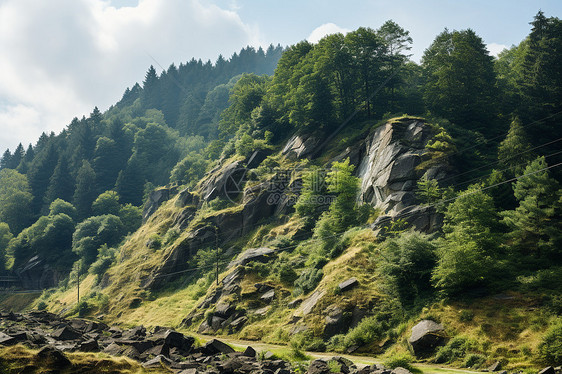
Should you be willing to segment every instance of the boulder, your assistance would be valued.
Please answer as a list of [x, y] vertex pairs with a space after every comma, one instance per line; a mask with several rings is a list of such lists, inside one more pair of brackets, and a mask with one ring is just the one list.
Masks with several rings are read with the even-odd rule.
[[300, 305], [299, 311], [305, 316], [309, 314], [324, 295], [325, 295], [326, 291], [322, 290], [316, 290], [309, 298], [302, 302], [301, 307]]
[[261, 296], [260, 297], [261, 300], [267, 303], [271, 303], [274, 300], [275, 296], [275, 291], [276, 290], [272, 289], [268, 291]]
[[445, 340], [444, 328], [442, 325], [431, 320], [424, 320], [413, 326], [411, 336], [408, 341], [416, 355], [423, 355], [432, 353], [437, 346], [442, 344]]
[[72, 340], [77, 340], [81, 338], [83, 336], [79, 332], [72, 328], [68, 326], [65, 326], [54, 331], [51, 335], [54, 339], [61, 341]]
[[41, 349], [35, 356], [33, 360], [35, 364], [51, 369], [58, 370], [64, 369], [72, 365], [69, 359], [59, 350], [55, 348], [50, 346], [46, 346]]
[[7, 346], [17, 344], [17, 339], [16, 339], [13, 337], [2, 332], [0, 332], [0, 345], [4, 345]]
[[357, 279], [358, 278], [353, 277], [352, 278], [345, 280], [347, 281], [341, 282], [338, 286], [339, 290], [343, 292], [347, 291], [357, 286], [359, 283]]
[[394, 374], [413, 374], [410, 371], [402, 367], [398, 367], [394, 369], [393, 369], [391, 373]]
[[345, 313], [342, 308], [336, 305], [331, 305], [326, 309], [327, 315], [325, 318], [325, 322], [324, 337], [327, 338], [337, 334], [343, 333], [349, 328], [349, 324], [351, 317], [351, 313]]
[[216, 307], [215, 309], [215, 313], [214, 314], [218, 316], [223, 318], [227, 318], [231, 316], [234, 312], [236, 308], [234, 304], [229, 302], [219, 302]]
[[182, 351], [187, 353], [191, 351], [194, 343], [195, 343], [195, 339], [193, 337], [187, 336], [175, 331], [171, 330], [167, 330], [164, 335], [164, 343], [171, 348], [176, 348]]
[[78, 347], [78, 350], [82, 352], [98, 352], [100, 349], [99, 345], [97, 341], [93, 339], [91, 339], [81, 343]]
[[218, 197], [234, 200], [243, 190], [243, 184], [245, 180], [247, 172], [247, 169], [241, 161], [235, 161], [225, 166], [220, 165], [208, 173], [209, 177], [203, 181], [201, 188], [203, 200], [210, 201]]
[[161, 355], [158, 355], [152, 359], [142, 364], [143, 367], [147, 369], [152, 369], [167, 368], [171, 366], [172, 365], [172, 361], [165, 357]]
[[313, 361], [312, 360], [308, 368], [307, 373], [310, 374], [332, 374], [332, 372], [326, 361], [318, 359]]
[[251, 346], [248, 346], [245, 350], [242, 355], [248, 357], [255, 358], [257, 353]]
[[235, 352], [233, 348], [219, 340], [215, 339], [213, 339], [208, 342], [202, 347], [201, 348], [201, 352], [204, 354], [209, 355], [213, 355], [221, 353], [226, 354], [232, 353]]

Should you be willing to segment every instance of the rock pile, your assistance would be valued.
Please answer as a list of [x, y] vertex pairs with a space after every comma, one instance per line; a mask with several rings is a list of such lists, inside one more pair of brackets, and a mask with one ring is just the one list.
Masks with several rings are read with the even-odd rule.
[[[125, 356], [138, 361], [147, 369], [159, 369], [182, 374], [214, 373], [218, 374], [235, 373], [289, 374], [296, 372], [289, 362], [278, 359], [270, 352], [259, 354], [250, 346], [243, 352], [235, 352], [232, 347], [216, 339], [211, 340], [202, 346], [196, 346], [195, 339], [170, 329], [159, 327], [150, 332], [142, 326], [124, 330], [116, 326], [109, 326], [101, 322], [82, 319], [67, 319], [42, 311], [24, 314], [0, 313], [0, 346], [23, 344], [31, 348], [41, 349], [29, 364], [30, 373], [37, 364], [57, 371], [74, 369], [65, 352], [103, 352], [112, 356]], [[336, 365], [342, 373], [372, 374], [408, 374], [408, 372], [386, 369], [380, 366], [369, 366], [359, 369], [350, 361], [341, 357], [335, 357], [331, 359], [315, 360], [310, 363], [307, 373], [314, 374], [332, 373]]]

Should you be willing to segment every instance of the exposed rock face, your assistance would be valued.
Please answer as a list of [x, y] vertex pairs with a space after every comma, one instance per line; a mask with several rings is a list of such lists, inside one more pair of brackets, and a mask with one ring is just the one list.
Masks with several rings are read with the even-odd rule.
[[[414, 192], [417, 186], [417, 182], [424, 172], [416, 169], [427, 152], [425, 147], [433, 135], [431, 127], [420, 120], [411, 120], [388, 123], [376, 129], [374, 133], [365, 141], [366, 152], [359, 165], [357, 173], [361, 180], [359, 200], [369, 204], [385, 213], [388, 220], [395, 218], [403, 218], [408, 219], [410, 224], [424, 231], [434, 231], [439, 223], [439, 219], [431, 216], [436, 213], [422, 210], [411, 211], [418, 202]], [[434, 166], [428, 172], [428, 177], [438, 179], [444, 178], [447, 174], [447, 164]]]
[[313, 135], [308, 134], [306, 135], [293, 135], [288, 141], [282, 151], [283, 155], [290, 157], [300, 159], [309, 156], [314, 152], [316, 147], [319, 143], [319, 139]]
[[424, 320], [413, 326], [411, 336], [408, 340], [416, 355], [423, 355], [432, 353], [434, 349], [445, 341], [444, 327], [440, 324], [430, 320]]
[[151, 192], [144, 206], [142, 215], [143, 223], [147, 221], [150, 216], [165, 202], [178, 192], [176, 186], [171, 188], [159, 188]]
[[247, 169], [241, 161], [235, 161], [223, 167], [220, 165], [209, 173], [210, 177], [205, 180], [201, 186], [202, 196], [205, 201], [210, 201], [218, 197], [234, 200], [242, 190], [243, 185], [242, 184], [246, 177]]
[[59, 281], [62, 279], [63, 275], [51, 267], [39, 256], [35, 256], [30, 259], [20, 268], [16, 272], [21, 282], [21, 286], [25, 289], [31, 290], [44, 289], [57, 286]]

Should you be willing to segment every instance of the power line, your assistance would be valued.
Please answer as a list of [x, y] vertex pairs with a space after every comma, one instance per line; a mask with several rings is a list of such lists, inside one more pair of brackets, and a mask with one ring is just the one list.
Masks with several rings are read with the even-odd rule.
[[[425, 208], [436, 207], [440, 205], [448, 203], [463, 197], [471, 195], [475, 193], [484, 191], [504, 184], [513, 182], [525, 177], [533, 175], [562, 165], [562, 162], [557, 164], [543, 168], [539, 170], [525, 174], [488, 186], [470, 191], [452, 198], [442, 200], [432, 204], [424, 205]], [[207, 265], [209, 266], [197, 267], [183, 270], [163, 275], [157, 276], [154, 278], [165, 277], [208, 268], [212, 268], [216, 265]], [[346, 229], [346, 230], [327, 236], [309, 239], [308, 242], [315, 242], [324, 240], [328, 238], [332, 238], [340, 236], [350, 229]], [[418, 213], [416, 212], [407, 212], [402, 214], [398, 214], [394, 216], [390, 216], [381, 220], [392, 221]], [[299, 244], [277, 248], [276, 251], [279, 252], [290, 249], [294, 249], [303, 243], [299, 243]], [[364, 225], [352, 227], [355, 229], [362, 229], [371, 228], [372, 224], [368, 224]], [[223, 261], [222, 264], [229, 263], [231, 261]]]

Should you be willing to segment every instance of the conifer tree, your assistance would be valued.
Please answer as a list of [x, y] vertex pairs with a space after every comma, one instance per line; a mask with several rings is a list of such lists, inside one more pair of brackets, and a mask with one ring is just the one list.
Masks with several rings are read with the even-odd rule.
[[519, 205], [516, 209], [502, 212], [504, 222], [511, 230], [509, 235], [515, 247], [526, 254], [532, 254], [538, 257], [549, 256], [562, 256], [562, 223], [561, 218], [562, 210], [561, 201], [562, 191], [558, 182], [550, 176], [544, 157], [539, 157], [530, 163], [525, 169], [522, 177], [514, 185], [514, 193]]
[[95, 172], [88, 161], [84, 159], [82, 166], [79, 170], [76, 179], [76, 187], [73, 198], [73, 205], [76, 207], [79, 217], [85, 218], [91, 215], [92, 204], [97, 196], [95, 183], [96, 179]]

